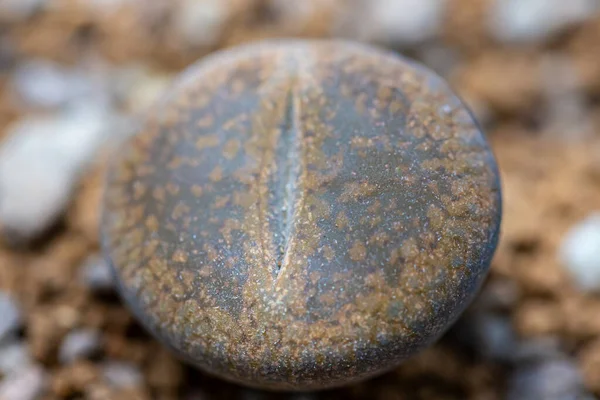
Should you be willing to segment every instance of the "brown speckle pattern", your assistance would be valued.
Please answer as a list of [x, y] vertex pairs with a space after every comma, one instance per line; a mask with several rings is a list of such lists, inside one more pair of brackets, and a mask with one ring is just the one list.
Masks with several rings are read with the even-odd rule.
[[102, 232], [104, 250], [113, 265], [125, 300], [150, 330], [177, 353], [204, 370], [243, 384], [275, 389], [312, 389], [336, 386], [367, 377], [393, 367], [439, 337], [473, 298], [488, 268], [497, 241], [501, 211], [500, 188], [494, 160], [473, 118], [440, 78], [420, 66], [392, 54], [360, 45], [333, 41], [281, 41], [256, 44], [218, 53], [190, 68], [173, 87], [138, 134], [124, 147], [111, 170], [106, 191]]

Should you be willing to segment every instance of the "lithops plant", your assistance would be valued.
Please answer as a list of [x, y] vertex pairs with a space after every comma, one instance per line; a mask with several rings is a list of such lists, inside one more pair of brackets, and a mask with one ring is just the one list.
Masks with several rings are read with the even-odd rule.
[[121, 150], [110, 169], [104, 205], [102, 233], [104, 251], [113, 266], [123, 298], [146, 327], [184, 359], [206, 371], [237, 383], [269, 389], [306, 390], [339, 386], [389, 370], [438, 338], [473, 299], [488, 269], [497, 242], [501, 216], [501, 195], [496, 163], [481, 132], [470, 113], [442, 80], [424, 67], [386, 51], [349, 42], [288, 40], [261, 42], [219, 52], [190, 67], [173, 85], [140, 130]]

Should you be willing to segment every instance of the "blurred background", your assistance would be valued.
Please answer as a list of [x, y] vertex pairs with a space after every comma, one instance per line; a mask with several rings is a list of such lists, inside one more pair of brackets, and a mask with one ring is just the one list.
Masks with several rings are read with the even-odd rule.
[[[456, 399], [567, 400], [600, 398], [600, 71], [600, 0], [0, 0], [0, 307], [0, 400], [69, 399], [303, 399]], [[218, 49], [258, 39], [275, 37], [341, 37], [381, 45], [419, 60], [445, 77], [473, 110], [488, 135], [501, 167], [504, 193], [504, 218], [502, 236], [489, 278], [477, 301], [439, 343], [389, 374], [363, 384], [325, 393], [277, 396], [228, 385], [183, 366], [139, 327], [115, 295], [107, 266], [98, 253], [98, 215], [102, 178], [107, 156], [134, 132], [141, 116], [179, 71], [190, 63]]]

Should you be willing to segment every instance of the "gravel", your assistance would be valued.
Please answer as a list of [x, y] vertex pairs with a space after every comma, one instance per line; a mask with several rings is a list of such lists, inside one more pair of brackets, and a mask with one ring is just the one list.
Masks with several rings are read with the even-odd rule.
[[75, 68], [68, 68], [52, 62], [43, 60], [33, 60], [20, 65], [12, 75], [11, 84], [19, 99], [30, 107], [55, 108], [63, 106], [70, 102], [89, 98], [97, 91], [91, 79], [80, 70]]
[[485, 357], [497, 361], [505, 362], [510, 361], [517, 343], [517, 338], [510, 320], [505, 316], [483, 315], [476, 319], [476, 333], [479, 352]]
[[543, 81], [545, 110], [544, 123], [546, 133], [565, 140], [579, 139], [592, 136], [595, 132], [592, 118], [589, 117], [588, 102], [580, 87], [581, 77], [575, 64], [568, 56], [559, 53], [545, 55], [542, 60], [540, 77]]
[[228, 15], [227, 1], [221, 0], [182, 0], [175, 13], [174, 20], [174, 25], [182, 38], [188, 45], [201, 47], [215, 45], [222, 33], [229, 16]]
[[112, 386], [119, 389], [132, 388], [140, 386], [143, 382], [143, 375], [136, 365], [125, 362], [117, 361], [107, 361], [102, 368], [104, 379]]
[[[58, 399], [55, 386], [76, 387], [97, 372], [110, 381], [91, 383], [82, 398], [134, 398], [117, 388], [135, 386], [159, 399], [179, 398], [175, 393], [189, 393], [187, 400], [236, 397], [261, 398], [258, 394], [207, 379], [166, 385], [163, 373], [141, 375], [141, 371], [160, 370], [161, 357], [137, 358], [154, 350], [157, 343], [139, 337], [138, 326], [127, 321], [125, 309], [114, 303], [112, 278], [108, 266], [96, 255], [81, 263], [84, 251], [98, 251], [94, 235], [82, 235], [80, 218], [93, 219], [95, 181], [84, 182], [92, 188], [67, 201], [82, 169], [61, 166], [63, 162], [86, 167], [89, 151], [74, 157], [64, 126], [96, 124], [117, 135], [123, 131], [112, 128], [113, 112], [96, 101], [105, 95], [123, 113], [142, 113], [162, 94], [182, 61], [204, 56], [210, 48], [261, 37], [289, 36], [327, 37], [339, 23], [342, 36], [388, 44], [393, 51], [406, 49], [447, 78], [463, 75], [476, 78], [451, 80], [490, 134], [503, 167], [507, 194], [504, 237], [487, 286], [472, 308], [480, 314], [463, 340], [484, 358], [438, 351], [448, 344], [443, 341], [431, 349], [440, 357], [418, 359], [373, 382], [343, 391], [353, 398], [500, 398], [506, 387], [504, 367], [496, 364], [510, 352], [510, 399], [588, 399], [573, 364], [578, 363], [590, 389], [600, 396], [600, 337], [591, 315], [598, 306], [599, 296], [577, 294], [549, 258], [559, 258], [577, 286], [591, 292], [599, 290], [600, 215], [576, 222], [580, 212], [598, 207], [598, 167], [587, 167], [591, 147], [574, 144], [575, 132], [597, 120], [598, 67], [597, 34], [600, 23], [597, 0], [411, 0], [177, 0], [170, 2], [146, 2], [138, 0], [88, 0], [84, 1], [0, 0], [0, 85], [5, 89], [0, 101], [0, 227], [34, 237], [61, 216], [67, 202], [74, 201], [65, 229], [24, 256], [4, 246], [0, 250], [0, 288], [28, 300], [26, 308], [10, 300], [24, 324], [12, 322], [0, 299], [0, 400]], [[107, 354], [67, 366], [59, 364], [60, 352], [35, 350], [45, 343], [60, 343], [76, 354], [85, 354], [90, 337], [78, 331], [58, 335], [50, 311], [64, 303], [84, 326], [103, 326]], [[516, 343], [505, 319], [541, 296], [548, 305], [546, 318], [561, 320]], [[76, 284], [55, 293], [54, 278], [81, 281], [92, 293], [111, 291], [108, 296], [90, 296]], [[510, 243], [519, 243], [523, 235], [540, 244], [532, 251], [516, 251]], [[32, 138], [14, 138], [13, 132], [24, 125], [39, 132]], [[536, 72], [510, 73], [512, 64], [531, 62]], [[565, 142], [544, 142], [549, 124]], [[81, 112], [68, 109], [75, 104], [101, 117], [73, 118]], [[560, 250], [554, 248], [567, 223], [573, 224]], [[69, 137], [98, 145], [87, 134]], [[562, 308], [583, 297], [581, 309]], [[546, 266], [550, 283], [537, 288], [536, 279], [545, 280]], [[515, 329], [523, 332], [524, 321], [512, 320]], [[490, 43], [485, 36], [486, 31], [502, 43]], [[544, 44], [568, 31], [570, 36]], [[234, 7], [249, 11], [233, 15]], [[130, 364], [108, 360], [138, 360]], [[440, 33], [443, 40], [429, 40]], [[587, 22], [572, 28], [574, 21]], [[476, 365], [477, 374], [467, 373]]]
[[14, 23], [21, 22], [29, 18], [37, 11], [43, 7], [47, 0], [0, 0], [0, 22], [7, 22]]
[[21, 313], [17, 305], [11, 297], [1, 292], [0, 293], [0, 342], [7, 338], [10, 334], [15, 332], [20, 326], [22, 322], [22, 318]]
[[33, 365], [10, 375], [5, 379], [0, 382], [0, 400], [34, 400], [38, 398], [44, 390], [47, 380], [46, 374], [42, 367], [37, 365]]
[[96, 254], [89, 257], [84, 263], [81, 268], [81, 279], [84, 285], [94, 292], [108, 292], [114, 290], [114, 284], [112, 272], [109, 265], [104, 258], [97, 254]]
[[600, 0], [594, 0], [495, 0], [489, 14], [489, 26], [493, 37], [502, 42], [541, 42], [555, 36], [571, 25], [584, 21], [600, 9]]
[[0, 374], [5, 376], [13, 374], [26, 368], [32, 365], [32, 360], [26, 344], [23, 342], [15, 340], [0, 342]]
[[507, 400], [575, 400], [584, 398], [590, 394], [585, 393], [581, 376], [575, 365], [567, 361], [552, 361], [538, 364], [518, 367], [514, 372], [509, 381]]
[[0, 225], [5, 232], [18, 239], [31, 239], [43, 232], [54, 223], [67, 206], [74, 188], [80, 176], [110, 131], [111, 116], [103, 106], [87, 102], [58, 115], [47, 117], [27, 116], [8, 127], [8, 136], [0, 148]]
[[518, 302], [520, 294], [520, 290], [514, 281], [503, 279], [496, 279], [489, 282], [481, 292], [477, 301], [474, 305], [477, 309], [488, 311], [506, 311], [511, 309]]
[[101, 347], [101, 337], [98, 331], [89, 329], [82, 329], [71, 332], [64, 338], [59, 350], [59, 361], [64, 364], [68, 364], [79, 359], [86, 358], [96, 353]]
[[367, 6], [370, 13], [370, 26], [373, 30], [370, 35], [373, 40], [395, 45], [406, 46], [413, 45], [435, 37], [439, 33], [443, 16], [445, 12], [446, 0], [374, 0], [369, 2]]
[[600, 211], [590, 215], [585, 219], [573, 227], [565, 236], [559, 251], [559, 257], [571, 276], [576, 285], [582, 290], [587, 291], [600, 292]]
[[163, 95], [174, 78], [172, 74], [161, 71], [154, 70], [150, 68], [138, 65], [130, 65], [115, 70], [111, 80], [115, 85], [114, 90], [126, 107], [128, 111], [135, 114], [147, 112], [150, 107], [154, 105], [161, 95]]
[[436, 43], [432, 43], [430, 44], [421, 46], [417, 49], [418, 53], [418, 58], [441, 76], [449, 76], [456, 68], [460, 62], [460, 55], [456, 50], [442, 44]]
[[546, 362], [552, 360], [559, 360], [565, 358], [565, 354], [561, 349], [561, 342], [558, 337], [550, 336], [521, 340], [516, 347], [513, 355], [513, 359], [515, 363], [521, 364], [542, 362]]
[[87, 0], [83, 3], [88, 7], [94, 12], [98, 13], [107, 14], [112, 13], [117, 11], [121, 8], [128, 5], [135, 5], [140, 3], [136, 0]]
[[453, 328], [454, 336], [465, 346], [474, 350], [481, 356], [488, 360], [505, 363], [511, 362], [518, 342], [514, 329], [509, 318], [503, 315], [495, 315], [495, 314], [478, 311], [464, 315]]

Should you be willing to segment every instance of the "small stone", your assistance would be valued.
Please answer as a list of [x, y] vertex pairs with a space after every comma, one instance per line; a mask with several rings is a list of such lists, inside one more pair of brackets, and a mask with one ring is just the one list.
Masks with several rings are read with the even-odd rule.
[[518, 333], [523, 336], [528, 337], [551, 335], [560, 333], [564, 326], [565, 321], [564, 316], [560, 307], [556, 302], [538, 299], [532, 299], [520, 304], [514, 315], [514, 321], [515, 327]]
[[174, 21], [174, 25], [182, 38], [188, 45], [201, 47], [215, 45], [222, 33], [228, 17], [227, 1], [221, 0], [182, 0], [175, 12]]
[[478, 349], [483, 356], [496, 361], [510, 361], [513, 352], [517, 343], [516, 335], [513, 328], [510, 320], [506, 317], [485, 314], [476, 319], [476, 326]]
[[138, 0], [87, 0], [84, 4], [88, 7], [94, 12], [108, 14], [115, 12], [126, 6], [130, 5], [134, 5]]
[[572, 228], [565, 236], [559, 252], [559, 257], [566, 268], [572, 277], [576, 285], [583, 291], [591, 291], [596, 292], [600, 291], [600, 211], [592, 214]]
[[574, 61], [570, 56], [550, 54], [543, 57], [541, 65], [541, 76], [543, 83], [544, 105], [544, 131], [548, 134], [565, 140], [572, 141], [592, 136], [595, 133], [586, 95], [581, 90], [581, 78]]
[[55, 63], [48, 61], [37, 60], [24, 63], [17, 68], [12, 77], [12, 85], [19, 98], [29, 106], [47, 108], [54, 108], [62, 106], [69, 102], [91, 96], [94, 92], [94, 88], [90, 79], [80, 70], [63, 67]]
[[338, 0], [306, 0], [300, 1], [278, 0], [268, 0], [268, 14], [275, 16], [276, 23], [278, 27], [284, 27], [287, 31], [296, 32], [303, 30], [313, 21], [324, 13], [331, 13], [335, 9], [337, 14], [332, 17], [331, 26], [335, 32], [336, 20], [344, 11], [349, 12], [353, 12], [352, 7], [349, 7], [350, 10], [340, 10]]
[[9, 295], [0, 292], [0, 343], [11, 333], [15, 331], [20, 327], [22, 320], [21, 313], [17, 305]]
[[461, 62], [461, 56], [457, 50], [453, 48], [436, 42], [426, 45], [421, 46], [417, 49], [420, 59], [437, 73], [441, 76], [447, 77], [451, 75], [451, 74]]
[[370, 10], [370, 20], [373, 31], [370, 35], [372, 39], [390, 44], [401, 45], [410, 45], [422, 42], [435, 37], [439, 32], [447, 1], [443, 0], [376, 0], [368, 3], [368, 10]]
[[518, 287], [514, 281], [505, 279], [496, 279], [489, 282], [489, 284], [484, 287], [475, 305], [476, 308], [488, 311], [501, 311], [510, 310], [517, 302], [520, 295]]
[[560, 348], [561, 343], [559, 338], [554, 336], [545, 336], [519, 341], [515, 349], [513, 357], [513, 361], [520, 364], [541, 362], [542, 361], [557, 360], [565, 357], [565, 355]]
[[5, 377], [0, 383], [0, 400], [37, 400], [44, 390], [47, 380], [46, 374], [42, 367], [34, 365]]
[[134, 365], [129, 363], [117, 361], [108, 361], [103, 367], [103, 375], [109, 385], [119, 389], [138, 387], [143, 383], [143, 376], [140, 370]]
[[531, 365], [522, 366], [517, 368], [509, 380], [509, 387], [507, 395], [507, 400], [555, 400], [578, 399], [586, 395], [583, 385], [583, 381], [581, 376], [575, 365], [570, 362], [564, 361], [553, 361]]
[[474, 312], [469, 315], [465, 315], [453, 328], [454, 336], [464, 345], [475, 350], [479, 354], [485, 358], [499, 362], [511, 362], [517, 343], [517, 338], [510, 320], [506, 316], [497, 315], [481, 312]]
[[5, 233], [9, 233], [17, 239], [30, 239], [41, 233], [54, 223], [69, 203], [70, 197], [79, 177], [85, 170], [99, 147], [112, 132], [110, 128], [111, 116], [104, 107], [89, 103], [85, 103], [62, 114], [51, 117], [25, 117], [8, 128], [7, 137], [0, 148], [0, 226]]
[[100, 255], [93, 255], [85, 261], [81, 268], [81, 280], [89, 289], [95, 292], [101, 292], [112, 291], [114, 288], [114, 284], [112, 272], [107, 262]]
[[495, 38], [504, 42], [541, 42], [561, 32], [568, 27], [581, 22], [587, 19], [600, 9], [600, 1], [596, 0], [496, 0], [490, 9], [489, 20], [490, 31]]
[[61, 363], [68, 364], [78, 359], [89, 357], [99, 350], [101, 345], [101, 340], [100, 335], [97, 331], [88, 329], [82, 329], [71, 332], [64, 338], [59, 351], [59, 359]]
[[0, 22], [5, 22], [16, 23], [24, 21], [31, 17], [36, 12], [42, 8], [46, 0], [2, 0], [0, 3]]
[[6, 376], [22, 370], [31, 365], [32, 361], [30, 354], [26, 345], [22, 342], [14, 340], [12, 341], [0, 343], [0, 374]]
[[128, 112], [135, 113], [147, 112], [150, 107], [154, 105], [167, 88], [173, 79], [173, 75], [166, 72], [153, 70], [145, 66], [134, 65], [124, 67], [117, 69], [113, 75], [112, 81], [115, 85], [114, 90], [117, 94], [124, 104]]
[[88, 393], [89, 388], [99, 383], [99, 373], [95, 364], [84, 360], [80, 360], [62, 368], [52, 370], [52, 383], [51, 387], [54, 394], [60, 398], [70, 398], [77, 397], [76, 394], [84, 392]]
[[597, 315], [600, 315], [600, 299], [596, 296], [592, 296], [581, 293], [568, 296], [561, 302], [561, 314], [564, 315], [564, 324], [563, 329], [570, 339], [575, 340], [583, 340], [600, 337], [600, 320]]

